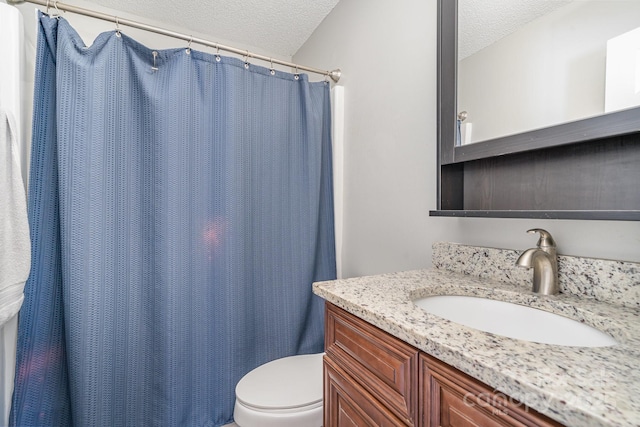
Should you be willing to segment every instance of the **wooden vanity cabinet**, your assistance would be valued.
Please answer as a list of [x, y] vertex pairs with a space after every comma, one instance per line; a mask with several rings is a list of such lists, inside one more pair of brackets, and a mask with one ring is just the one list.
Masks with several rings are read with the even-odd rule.
[[351, 314], [331, 304], [326, 302], [325, 320], [324, 393], [324, 427], [407, 426], [430, 427], [453, 427], [560, 426], [562, 425], [505, 396], [494, 392], [491, 388], [448, 365], [426, 354]]

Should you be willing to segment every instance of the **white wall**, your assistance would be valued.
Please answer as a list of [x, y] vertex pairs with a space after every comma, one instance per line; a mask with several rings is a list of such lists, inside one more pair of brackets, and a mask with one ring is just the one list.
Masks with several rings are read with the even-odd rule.
[[458, 111], [466, 110], [469, 114], [466, 123], [473, 123], [473, 142], [485, 140], [603, 114], [605, 110], [605, 69], [608, 40], [639, 26], [640, 1], [579, 1], [567, 5], [524, 26], [518, 31], [460, 61], [458, 72]]
[[535, 246], [536, 238], [524, 232], [536, 226], [548, 229], [557, 240], [559, 252], [563, 254], [640, 261], [640, 222], [628, 222], [428, 217], [428, 211], [436, 207], [436, 1], [412, 0], [342, 0], [294, 57], [294, 61], [329, 69], [340, 67], [344, 74], [340, 82], [345, 88], [345, 177], [344, 272], [346, 277], [427, 267], [431, 265], [431, 244], [436, 241], [449, 241], [476, 245], [520, 249]]

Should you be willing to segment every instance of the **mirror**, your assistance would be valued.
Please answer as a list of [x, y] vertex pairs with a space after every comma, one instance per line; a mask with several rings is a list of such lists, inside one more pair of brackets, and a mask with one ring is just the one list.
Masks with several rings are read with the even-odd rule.
[[[640, 193], [637, 189], [640, 173], [640, 107], [632, 107], [601, 114], [589, 112], [586, 117], [571, 116], [548, 124], [536, 124], [528, 128], [518, 127], [470, 144], [462, 144], [458, 136], [458, 90], [465, 90], [462, 84], [458, 88], [458, 0], [438, 0], [438, 90], [437, 94], [438, 112], [438, 192], [437, 209], [429, 214], [435, 216], [459, 216], [564, 219], [640, 220]], [[499, 92], [511, 82], [511, 75], [496, 79], [502, 84], [491, 89], [481, 97], [485, 104], [477, 109], [487, 109], [488, 102], [518, 113], [519, 104], [514, 106], [499, 98]], [[554, 91], [580, 93], [583, 89], [574, 89], [566, 80], [554, 85]], [[575, 3], [567, 0], [506, 0], [513, 2]], [[640, 2], [621, 0], [598, 0], [601, 4], [632, 3], [637, 10]], [[493, 112], [489, 118], [504, 123], [506, 116]], [[469, 0], [486, 7], [498, 0]], [[635, 54], [630, 56], [640, 68], [640, 49], [636, 49]], [[555, 109], [559, 100], [545, 103], [545, 110]], [[476, 107], [469, 107], [467, 121], [477, 114]], [[640, 13], [628, 12], [640, 27]], [[600, 25], [600, 17], [595, 17], [590, 24], [592, 29]], [[586, 59], [571, 68], [582, 69]], [[477, 86], [489, 85], [486, 76]], [[638, 77], [636, 92], [640, 90], [640, 77]], [[527, 83], [519, 83], [515, 86], [534, 86]], [[509, 57], [507, 63], [514, 62], [515, 58]], [[600, 75], [604, 65], [600, 61]], [[520, 48], [520, 57], [526, 51]]]
[[640, 2], [636, 0], [577, 0], [458, 0], [458, 29], [457, 98], [458, 112], [466, 112], [465, 120], [460, 123], [460, 143], [465, 144], [497, 138], [596, 116], [640, 105]]

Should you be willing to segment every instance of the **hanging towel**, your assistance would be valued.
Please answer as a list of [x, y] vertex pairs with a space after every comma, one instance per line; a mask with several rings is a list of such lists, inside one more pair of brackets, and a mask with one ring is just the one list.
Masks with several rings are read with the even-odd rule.
[[28, 169], [28, 147], [26, 135], [30, 134], [29, 125], [20, 119], [25, 107], [22, 101], [25, 95], [23, 81], [29, 73], [24, 71], [24, 34], [21, 14], [17, 8], [0, 2], [0, 175], [0, 425], [4, 426], [8, 425], [13, 390], [16, 355], [17, 327], [17, 313], [22, 304], [24, 283], [28, 275], [30, 262], [30, 249], [25, 206], [25, 189], [22, 183], [26, 181]]
[[[13, 117], [18, 125], [22, 122], [22, 114], [21, 99], [23, 95], [22, 90], [23, 69], [24, 61], [23, 57], [24, 39], [24, 33], [21, 14], [16, 7], [5, 4], [0, 0], [0, 100], [0, 107], [12, 113]], [[19, 142], [23, 139], [20, 136], [21, 128], [15, 127], [14, 132]]]
[[30, 131], [30, 124], [23, 120], [26, 113], [30, 115], [24, 108], [29, 108], [22, 100], [32, 96], [25, 92], [23, 81], [28, 81], [30, 73], [25, 69], [26, 63], [26, 58], [24, 54], [25, 41], [22, 15], [16, 7], [4, 3], [0, 0], [0, 106], [11, 113], [17, 125], [13, 130], [15, 136], [19, 143], [18, 155], [20, 159], [21, 171], [25, 183], [27, 179], [28, 165], [28, 145], [25, 138]]
[[22, 179], [16, 134], [17, 125], [11, 113], [4, 109], [0, 109], [0, 328], [19, 311], [23, 298], [23, 289], [29, 273], [31, 260], [30, 253], [30, 242], [26, 203], [25, 188]]

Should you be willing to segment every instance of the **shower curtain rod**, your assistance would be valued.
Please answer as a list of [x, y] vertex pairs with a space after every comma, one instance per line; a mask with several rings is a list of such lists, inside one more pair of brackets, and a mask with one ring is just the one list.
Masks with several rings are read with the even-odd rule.
[[317, 74], [324, 75], [331, 78], [334, 82], [338, 82], [341, 76], [341, 69], [326, 71], [271, 58], [266, 56], [224, 45], [214, 42], [150, 25], [91, 10], [78, 7], [71, 5], [60, 3], [56, 0], [6, 0], [10, 4], [18, 4], [26, 2], [35, 4], [47, 7], [47, 14], [50, 7], [58, 11], [66, 11], [99, 19], [115, 23], [117, 27], [121, 25], [144, 30], [167, 36], [184, 40], [190, 43], [194, 43], [241, 55], [247, 58], [253, 58], [271, 63], [275, 63], [293, 68], [297, 70], [302, 70]]

